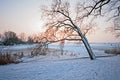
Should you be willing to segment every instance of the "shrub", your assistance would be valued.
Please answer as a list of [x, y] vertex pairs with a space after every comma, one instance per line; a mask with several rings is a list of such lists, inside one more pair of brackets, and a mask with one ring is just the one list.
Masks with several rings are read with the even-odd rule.
[[0, 65], [8, 64], [13, 63], [17, 64], [18, 63], [20, 62], [18, 61], [17, 61], [15, 57], [8, 53], [4, 54], [0, 53]]
[[45, 48], [38, 48], [32, 51], [31, 52], [31, 57], [41, 55], [46, 55], [47, 53], [47, 49]]
[[41, 44], [40, 42], [38, 46], [37, 44], [37, 47], [32, 50], [34, 51], [31, 51], [31, 57], [41, 55], [46, 55], [48, 50], [48, 45], [46, 45], [46, 44], [41, 42]]
[[25, 57], [24, 56], [23, 52], [22, 52], [20, 53], [19, 53], [18, 57], [21, 58]]
[[110, 54], [120, 54], [120, 49], [118, 48], [113, 48], [115, 49], [106, 50], [103, 52]]

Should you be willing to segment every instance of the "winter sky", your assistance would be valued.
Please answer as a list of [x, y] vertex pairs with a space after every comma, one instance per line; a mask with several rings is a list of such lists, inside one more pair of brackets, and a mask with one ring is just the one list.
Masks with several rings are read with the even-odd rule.
[[[52, 0], [0, 0], [0, 33], [2, 33], [9, 30], [13, 31], [17, 33], [26, 32], [24, 33], [30, 34], [40, 32], [42, 31], [44, 23], [42, 19], [41, 21], [41, 13], [40, 8], [43, 4], [44, 5], [50, 6], [50, 4]], [[102, 26], [106, 26], [104, 22], [104, 20], [99, 21], [99, 25], [98, 29], [100, 30], [95, 31], [92, 35], [88, 36], [88, 40], [91, 42], [114, 42], [119, 41], [118, 39], [114, 38], [114, 36], [109, 33], [107, 33], [104, 31], [104, 27], [100, 27]], [[74, 4], [77, 0], [67, 0]]]

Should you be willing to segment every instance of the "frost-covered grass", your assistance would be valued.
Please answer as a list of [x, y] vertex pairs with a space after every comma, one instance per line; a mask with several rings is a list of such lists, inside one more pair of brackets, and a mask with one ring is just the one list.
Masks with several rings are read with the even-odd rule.
[[[16, 57], [17, 56], [13, 56], [13, 55], [8, 53], [4, 54], [0, 53], [0, 65], [10, 64], [11, 63], [15, 63], [15, 64], [19, 63], [19, 62]], [[21, 57], [20, 55], [19, 57]]]

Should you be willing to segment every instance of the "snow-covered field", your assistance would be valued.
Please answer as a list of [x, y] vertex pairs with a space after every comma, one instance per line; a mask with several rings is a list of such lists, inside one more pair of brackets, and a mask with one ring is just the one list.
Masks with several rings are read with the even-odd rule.
[[[88, 56], [87, 52], [82, 44], [80, 45], [76, 44], [72, 44], [68, 43], [70, 44], [65, 44], [64, 51], [65, 49], [64, 55], [59, 55], [55, 53], [54, 52], [45, 56], [38, 56], [31, 58], [26, 58], [28, 57], [22, 58], [23, 62], [18, 64], [0, 65], [0, 80], [120, 80], [120, 55], [116, 55], [106, 54], [104, 52], [105, 49], [109, 49], [120, 46], [120, 44], [116, 43], [117, 44], [106, 43], [108, 44], [104, 43], [99, 44], [97, 43], [91, 44], [93, 51], [94, 52], [96, 56], [101, 56], [103, 57], [99, 57], [95, 60], [90, 60]], [[17, 46], [7, 47], [9, 48], [1, 46], [2, 50], [12, 49], [13, 50], [17, 50], [29, 48], [32, 48], [36, 45], [15, 45]], [[59, 47], [55, 45], [57, 44], [53, 44], [49, 46], [50, 48], [59, 49]], [[73, 55], [74, 54], [76, 55]]]
[[62, 60], [44, 61], [40, 61], [38, 60], [31, 62], [16, 64], [12, 64], [8, 65], [0, 66], [0, 80], [120, 80], [120, 56], [118, 55], [118, 56], [109, 57], [99, 58], [95, 59], [97, 60], [92, 61], [87, 58], [88, 59], [74, 59]]

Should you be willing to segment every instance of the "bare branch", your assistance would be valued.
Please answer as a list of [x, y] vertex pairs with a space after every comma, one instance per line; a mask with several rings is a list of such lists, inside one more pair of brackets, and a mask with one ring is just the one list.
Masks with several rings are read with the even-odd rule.
[[[63, 40], [78, 40], [80, 41], [82, 40], [85, 45], [85, 47], [86, 47], [91, 59], [95, 59], [95, 57], [93, 57], [94, 55], [91, 48], [90, 47], [90, 46], [87, 40], [83, 34], [80, 27], [82, 26], [75, 24], [74, 20], [74, 16], [72, 17], [71, 18], [69, 8], [69, 3], [67, 2], [63, 2], [60, 0], [55, 0], [55, 1], [52, 5], [51, 9], [50, 10], [46, 10], [48, 15], [47, 17], [49, 18], [48, 25], [49, 29], [46, 31], [49, 32], [47, 37], [50, 36], [48, 37], [52, 37], [56, 36], [55, 37], [57, 36], [56, 40], [54, 39], [51, 41], [50, 39], [47, 44], [53, 43], [56, 42]], [[72, 38], [72, 39], [70, 37], [75, 37], [74, 38], [77, 36], [73, 36], [74, 32], [75, 33], [82, 39], [74, 39]], [[87, 29], [86, 33], [87, 33], [89, 29]], [[77, 20], [79, 24], [80, 21]], [[69, 36], [70, 39], [67, 39]], [[83, 20], [82, 18], [81, 21]], [[84, 16], [83, 14], [82, 16]]]

